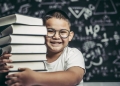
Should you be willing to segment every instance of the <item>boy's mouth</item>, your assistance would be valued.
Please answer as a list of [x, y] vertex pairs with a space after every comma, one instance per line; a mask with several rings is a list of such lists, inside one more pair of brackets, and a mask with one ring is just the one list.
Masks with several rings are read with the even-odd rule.
[[62, 43], [63, 42], [50, 42], [53, 47], [59, 47]]
[[63, 42], [50, 42], [53, 44], [61, 44]]

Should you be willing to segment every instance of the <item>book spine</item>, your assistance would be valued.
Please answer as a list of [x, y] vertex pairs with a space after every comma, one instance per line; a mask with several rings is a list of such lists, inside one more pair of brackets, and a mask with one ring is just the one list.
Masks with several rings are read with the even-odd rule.
[[[32, 70], [34, 71], [38, 71], [36, 72], [43, 71], [47, 71], [47, 69], [39, 69], [37, 70]], [[14, 70], [10, 70], [9, 73], [12, 72], [22, 72], [20, 71]]]
[[[34, 60], [30, 61], [12, 61], [12, 63], [18, 63], [27, 62], [43, 62], [45, 64], [43, 61], [46, 61], [44, 60]], [[45, 66], [46, 65], [44, 65], [44, 66]]]

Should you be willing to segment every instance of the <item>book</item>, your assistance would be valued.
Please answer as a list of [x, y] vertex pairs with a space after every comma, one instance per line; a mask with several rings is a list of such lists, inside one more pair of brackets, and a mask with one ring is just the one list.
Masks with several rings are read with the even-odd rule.
[[4, 36], [11, 34], [25, 35], [47, 35], [47, 30], [46, 26], [40, 26], [30, 25], [32, 26], [26, 25], [17, 25], [13, 24], [15, 25], [9, 25], [1, 27], [0, 26], [1, 32], [0, 30], [1, 34], [1, 37]]
[[[29, 68], [35, 71], [46, 71], [46, 67], [44, 61], [48, 59], [46, 59], [46, 55], [47, 49], [45, 44], [45, 39], [43, 39], [46, 34], [47, 36], [47, 28], [43, 25], [43, 21], [42, 18], [38, 18], [27, 16], [20, 14], [14, 14], [10, 15], [3, 17], [0, 18], [0, 51], [0, 55], [1, 55], [6, 51], [13, 54], [12, 55], [10, 58], [13, 62], [11, 63], [7, 63], [7, 65], [13, 65], [14, 67], [10, 69], [9, 73], [8, 74], [11, 74], [16, 73], [21, 71], [18, 71], [18, 68], [21, 67]], [[0, 86], [5, 85], [6, 78], [5, 77], [7, 74], [3, 75], [2, 73], [0, 76]]]
[[43, 25], [43, 21], [42, 18], [38, 18], [24, 15], [20, 14], [10, 14], [12, 15], [8, 15], [0, 18], [0, 26], [4, 26], [5, 25], [17, 23], [17, 24], [21, 24], [34, 25]]
[[20, 35], [6, 35], [8, 36], [1, 37], [0, 40], [0, 47], [1, 45], [10, 44], [44, 44], [45, 43], [45, 39], [44, 36], [34, 36]]
[[32, 70], [38, 71], [42, 70], [40, 71], [45, 70], [46, 70], [46, 67], [44, 61], [36, 61], [34, 62], [17, 62], [7, 63], [7, 65], [13, 65], [13, 68], [10, 68], [9, 71], [12, 72], [17, 72], [18, 70], [18, 68], [30, 68]]
[[11, 54], [13, 55], [9, 58], [14, 62], [21, 62], [21, 61], [23, 62], [26, 61], [24, 62], [29, 61], [43, 61], [48, 60], [46, 58], [46, 54], [35, 54], [31, 53], [33, 54]]
[[46, 45], [45, 44], [43, 45], [14, 45], [10, 44], [5, 46], [0, 47], [0, 55], [2, 55], [5, 51], [13, 54], [14, 53], [46, 53], [47, 51]]

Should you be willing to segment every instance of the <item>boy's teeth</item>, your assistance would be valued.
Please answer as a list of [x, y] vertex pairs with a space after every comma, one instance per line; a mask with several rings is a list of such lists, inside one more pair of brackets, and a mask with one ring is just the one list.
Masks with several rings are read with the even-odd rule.
[[60, 42], [51, 42], [54, 44], [60, 44]]

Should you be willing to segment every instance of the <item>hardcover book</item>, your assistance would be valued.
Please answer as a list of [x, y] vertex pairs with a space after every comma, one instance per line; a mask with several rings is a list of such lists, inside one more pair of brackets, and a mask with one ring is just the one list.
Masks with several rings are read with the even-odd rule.
[[40, 26], [30, 25], [32, 26], [26, 25], [17, 25], [13, 24], [15, 25], [9, 25], [0, 27], [1, 33], [1, 37], [4, 36], [11, 34], [24, 35], [47, 35], [47, 30], [46, 26]]
[[35, 36], [21, 35], [6, 35], [8, 36], [1, 37], [0, 40], [0, 46], [7, 44], [44, 44], [45, 43], [45, 39], [44, 36]]
[[35, 54], [32, 53], [28, 54], [11, 54], [13, 55], [9, 58], [14, 62], [22, 62], [20, 61], [24, 62], [28, 61], [26, 62], [31, 61], [43, 61], [47, 60], [46, 57], [46, 53], [42, 54], [41, 53]]
[[34, 61], [30, 62], [17, 62], [7, 63], [7, 65], [13, 65], [13, 68], [10, 68], [9, 71], [12, 72], [17, 72], [18, 70], [18, 68], [30, 68], [30, 69], [35, 71], [46, 70], [46, 67], [44, 62], [42, 61], [38, 61], [32, 62]]
[[11, 44], [7, 45], [3, 47], [0, 48], [0, 55], [2, 55], [5, 51], [13, 54], [14, 53], [20, 53], [18, 54], [23, 53], [46, 53], [47, 51], [46, 45], [14, 45]]
[[43, 25], [43, 21], [42, 18], [38, 18], [24, 15], [20, 14], [10, 14], [12, 15], [5, 16], [0, 18], [0, 26], [4, 26], [5, 25], [17, 23], [20, 24], [34, 25]]

